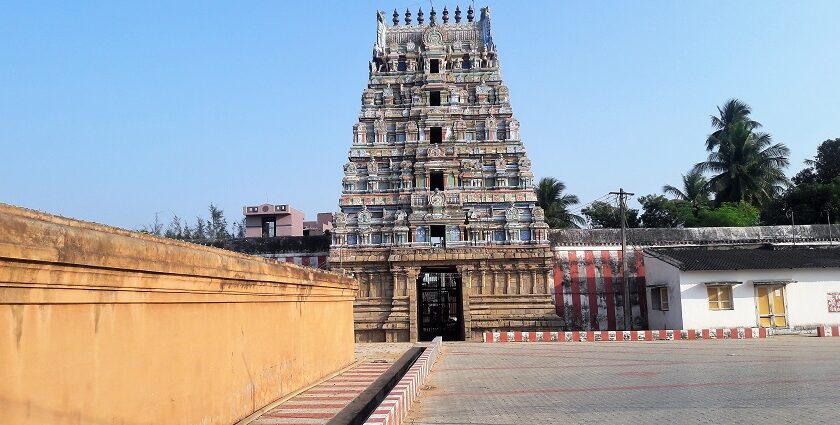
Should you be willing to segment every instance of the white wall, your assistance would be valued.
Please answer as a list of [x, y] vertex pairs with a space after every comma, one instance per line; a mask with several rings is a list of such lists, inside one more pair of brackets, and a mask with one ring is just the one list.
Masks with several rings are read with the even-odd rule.
[[840, 270], [834, 269], [808, 269], [796, 274], [794, 278], [798, 282], [789, 284], [786, 289], [788, 318], [791, 327], [802, 327], [811, 328], [821, 324], [830, 325], [840, 325], [840, 313], [828, 313], [827, 294], [833, 292], [840, 292]]
[[[840, 269], [786, 269], [784, 270], [751, 270], [727, 271], [682, 272], [679, 277], [682, 306], [683, 325], [686, 329], [720, 327], [753, 327], [758, 326], [754, 280], [791, 280], [795, 282], [786, 285], [786, 299], [789, 327], [812, 327], [819, 324], [840, 324], [840, 313], [829, 313], [827, 306], [827, 292], [840, 292]], [[737, 281], [744, 282], [733, 287], [733, 310], [725, 310], [717, 311], [709, 309], [705, 281]]]
[[665, 311], [653, 310], [651, 294], [651, 288], [647, 288], [647, 308], [649, 329], [683, 329], [683, 323], [681, 310], [680, 283], [680, 271], [675, 267], [656, 258], [645, 255], [644, 261], [645, 267], [645, 277], [647, 285], [656, 285], [662, 283], [668, 283], [669, 310]]

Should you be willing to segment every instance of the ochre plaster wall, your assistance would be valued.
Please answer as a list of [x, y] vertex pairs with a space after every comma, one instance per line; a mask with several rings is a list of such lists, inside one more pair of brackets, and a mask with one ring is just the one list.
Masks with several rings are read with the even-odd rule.
[[357, 286], [353, 280], [335, 274], [58, 217], [0, 204], [0, 424], [228, 424], [353, 362], [353, 299]]

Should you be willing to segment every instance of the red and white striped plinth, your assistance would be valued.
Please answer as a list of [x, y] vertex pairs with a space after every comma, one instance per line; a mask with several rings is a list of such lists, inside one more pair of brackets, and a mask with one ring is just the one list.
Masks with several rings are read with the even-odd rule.
[[669, 341], [692, 340], [729, 339], [742, 339], [765, 338], [769, 335], [766, 328], [712, 328], [710, 329], [654, 330], [624, 331], [556, 331], [531, 332], [511, 331], [488, 331], [484, 333], [484, 342], [491, 343], [520, 342], [595, 342], [618, 341]]

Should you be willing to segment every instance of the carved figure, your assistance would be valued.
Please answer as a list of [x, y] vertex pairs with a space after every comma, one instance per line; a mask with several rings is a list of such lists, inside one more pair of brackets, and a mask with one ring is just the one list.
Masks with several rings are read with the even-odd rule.
[[510, 207], [506, 210], [505, 215], [507, 221], [510, 222], [518, 222], [520, 218], [520, 212], [519, 208], [516, 207], [514, 203], [511, 202]]
[[371, 214], [366, 205], [363, 205], [363, 209], [358, 213], [357, 220], [359, 224], [369, 224], [371, 221]]
[[507, 166], [507, 162], [504, 157], [503, 154], [499, 154], [496, 160], [495, 161], [495, 168], [500, 169], [504, 170]]
[[357, 169], [356, 165], [352, 162], [347, 162], [344, 167], [344, 170], [345, 174], [350, 175], [355, 174], [357, 173]]
[[346, 214], [342, 212], [335, 212], [337, 213], [333, 213], [333, 226], [339, 229], [343, 229], [346, 227], [346, 223], [347, 219]]
[[544, 209], [539, 206], [540, 205], [535, 205], [532, 210], [532, 214], [535, 221], [544, 221], [545, 217]]
[[445, 200], [444, 195], [440, 193], [438, 189], [435, 189], [434, 193], [429, 197], [429, 204], [434, 207], [441, 207], [445, 204]]

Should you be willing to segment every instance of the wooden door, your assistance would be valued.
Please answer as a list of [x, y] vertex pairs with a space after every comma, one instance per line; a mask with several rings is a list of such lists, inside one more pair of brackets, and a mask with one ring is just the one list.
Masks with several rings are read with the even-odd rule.
[[785, 287], [782, 285], [761, 285], [756, 287], [756, 298], [759, 326], [768, 328], [787, 327], [785, 299]]

